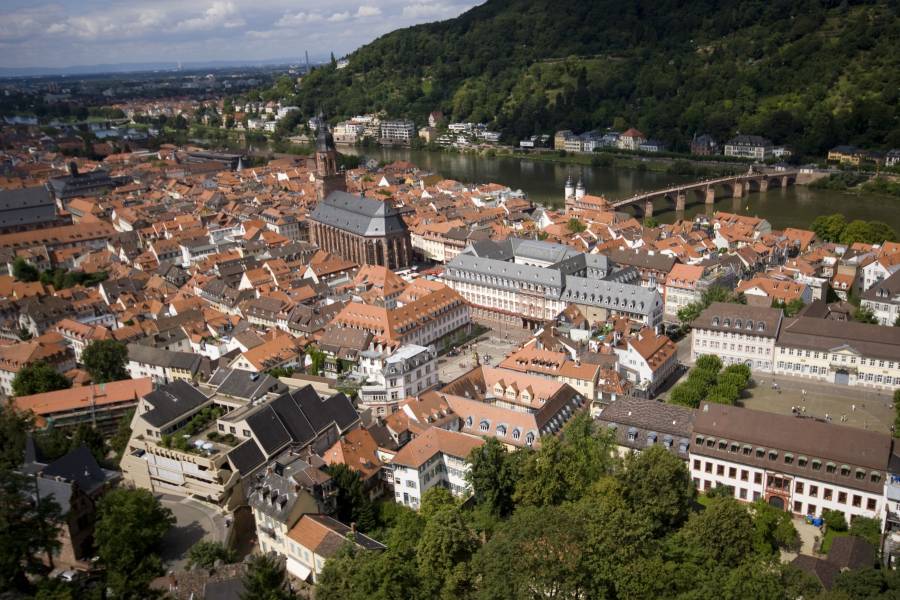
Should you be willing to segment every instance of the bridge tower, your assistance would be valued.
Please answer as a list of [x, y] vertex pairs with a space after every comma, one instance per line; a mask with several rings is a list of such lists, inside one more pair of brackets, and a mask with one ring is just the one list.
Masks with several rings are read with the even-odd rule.
[[583, 199], [586, 193], [586, 190], [583, 182], [581, 178], [579, 178], [575, 190], [575, 197], [576, 201]]

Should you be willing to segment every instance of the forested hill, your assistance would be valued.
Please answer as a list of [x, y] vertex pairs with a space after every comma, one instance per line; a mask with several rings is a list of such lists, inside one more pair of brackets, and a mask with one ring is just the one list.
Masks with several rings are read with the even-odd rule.
[[451, 119], [494, 123], [510, 142], [530, 134], [566, 128], [582, 131], [598, 127], [636, 127], [683, 150], [693, 134], [707, 132], [721, 140], [737, 132], [764, 135], [803, 154], [820, 154], [839, 142], [874, 148], [900, 147], [900, 2], [896, 0], [850, 1], [826, 0], [490, 0], [457, 18], [391, 32], [351, 54], [347, 68], [322, 67], [307, 77], [296, 100], [308, 115], [321, 105], [335, 118], [384, 109], [390, 116], [410, 116], [421, 126], [430, 111], [441, 110]]

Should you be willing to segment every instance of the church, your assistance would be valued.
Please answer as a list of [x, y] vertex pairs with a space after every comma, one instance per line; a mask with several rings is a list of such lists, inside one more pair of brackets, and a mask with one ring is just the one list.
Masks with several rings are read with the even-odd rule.
[[326, 122], [320, 118], [316, 142], [315, 163], [315, 171], [312, 176], [316, 189], [317, 199], [321, 201], [334, 191], [346, 191], [346, 178], [344, 173], [338, 169], [337, 158], [337, 152], [335, 148], [333, 136]]
[[404, 269], [412, 265], [412, 249], [409, 231], [398, 210], [390, 202], [371, 199], [341, 191], [331, 191], [309, 216], [310, 230], [310, 240], [322, 249], [357, 263], [384, 266], [390, 269]]

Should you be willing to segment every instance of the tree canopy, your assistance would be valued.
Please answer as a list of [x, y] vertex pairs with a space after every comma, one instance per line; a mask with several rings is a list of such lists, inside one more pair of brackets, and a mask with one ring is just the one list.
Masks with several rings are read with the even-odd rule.
[[129, 374], [126, 368], [128, 357], [127, 345], [115, 340], [99, 340], [90, 343], [84, 349], [81, 356], [81, 361], [95, 384], [106, 383], [112, 381], [119, 381], [129, 378]]
[[22, 368], [13, 379], [12, 388], [15, 396], [23, 396], [54, 391], [71, 387], [71, 382], [53, 367], [44, 361], [35, 361]]

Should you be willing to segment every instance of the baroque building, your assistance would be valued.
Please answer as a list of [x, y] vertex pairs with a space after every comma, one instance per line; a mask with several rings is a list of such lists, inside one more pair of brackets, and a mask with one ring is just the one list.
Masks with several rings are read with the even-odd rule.
[[392, 269], [408, 268], [412, 263], [412, 248], [409, 230], [396, 208], [390, 203], [354, 195], [341, 191], [333, 191], [322, 201], [310, 215], [310, 240], [324, 250], [360, 264], [380, 265]]

